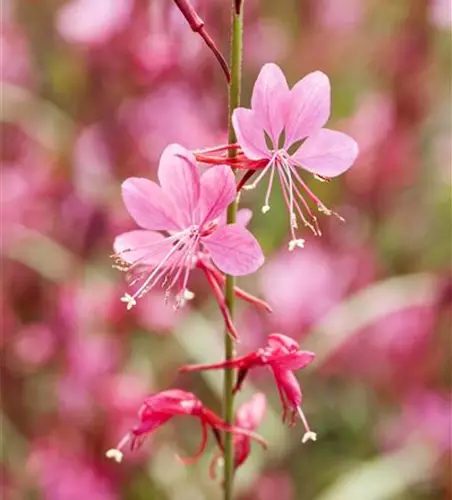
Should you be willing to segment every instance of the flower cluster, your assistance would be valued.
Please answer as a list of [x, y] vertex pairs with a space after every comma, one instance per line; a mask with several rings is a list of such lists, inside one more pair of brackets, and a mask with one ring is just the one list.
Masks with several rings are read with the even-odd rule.
[[[357, 155], [357, 145], [348, 135], [323, 128], [330, 114], [329, 79], [321, 72], [310, 73], [290, 91], [282, 72], [275, 64], [267, 64], [262, 69], [254, 87], [251, 109], [236, 108], [232, 118], [238, 143], [192, 152], [177, 144], [168, 145], [161, 156], [158, 169], [158, 184], [144, 178], [129, 178], [122, 185], [123, 201], [129, 213], [140, 228], [118, 236], [114, 243], [115, 267], [125, 272], [134, 292], [124, 294], [122, 300], [130, 310], [142, 296], [158, 285], [165, 289], [166, 301], [173, 295], [175, 308], [179, 308], [194, 295], [188, 288], [191, 271], [197, 269], [202, 271], [222, 314], [229, 335], [237, 341], [239, 337], [228, 308], [224, 291], [225, 275], [241, 276], [253, 273], [263, 265], [264, 255], [258, 242], [246, 227], [250, 211], [239, 211], [236, 223], [226, 223], [226, 208], [236, 200], [242, 190], [253, 188], [268, 174], [269, 180], [262, 211], [268, 213], [274, 177], [278, 176], [289, 213], [291, 237], [289, 250], [304, 246], [304, 240], [295, 233], [299, 220], [320, 236], [318, 223], [302, 191], [316, 204], [318, 210], [326, 214], [334, 214], [315, 196], [298, 172], [300, 167], [324, 182], [348, 169]], [[123, 456], [122, 450], [127, 443], [133, 450], [141, 444], [146, 436], [175, 416], [184, 415], [199, 418], [202, 428], [202, 441], [198, 453], [192, 458], [183, 460], [186, 464], [197, 459], [206, 448], [208, 429], [212, 430], [220, 451], [211, 461], [211, 476], [215, 477], [215, 469], [224, 452], [222, 432], [233, 433], [235, 469], [244, 463], [250, 452], [251, 438], [265, 445], [265, 441], [254, 432], [263, 418], [266, 405], [265, 396], [259, 393], [237, 410], [235, 425], [229, 424], [203, 405], [194, 394], [172, 388], [146, 398], [138, 414], [140, 422], [106, 455], [120, 462]], [[268, 336], [266, 345], [252, 353], [214, 364], [184, 366], [179, 371], [184, 372], [229, 368], [237, 370], [234, 393], [240, 389], [250, 369], [267, 366], [273, 374], [283, 410], [283, 421], [292, 426], [298, 417], [304, 425], [303, 443], [316, 438], [301, 407], [302, 393], [294, 372], [308, 366], [315, 357], [314, 353], [302, 350], [295, 340], [280, 333], [273, 333]], [[235, 296], [271, 312], [267, 303], [235, 286]], [[236, 183], [233, 167], [245, 170], [244, 176]], [[258, 171], [258, 176], [250, 185], [246, 184]], [[201, 165], [210, 167], [201, 173]], [[227, 154], [232, 148], [234, 155]]]

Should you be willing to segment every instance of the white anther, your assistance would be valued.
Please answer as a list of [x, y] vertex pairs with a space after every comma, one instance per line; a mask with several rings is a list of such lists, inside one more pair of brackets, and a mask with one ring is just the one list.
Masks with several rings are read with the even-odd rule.
[[333, 213], [332, 211], [322, 204], [318, 204], [317, 207], [319, 211], [320, 212], [328, 216], [332, 215]]
[[270, 205], [264, 205], [263, 207], [262, 205], [261, 212], [264, 214], [266, 214], [270, 209], [271, 208]]
[[109, 449], [105, 454], [107, 458], [112, 459], [118, 463], [121, 463], [123, 459], [123, 454], [120, 450], [113, 448], [115, 449]]
[[184, 301], [189, 301], [194, 299], [195, 295], [193, 292], [187, 289], [185, 289], [182, 294], [182, 297]]
[[302, 439], [302, 443], [304, 444], [308, 441], [310, 440], [315, 441], [317, 440], [317, 435], [315, 432], [311, 431], [306, 431]]
[[292, 252], [295, 248], [304, 248], [305, 242], [305, 240], [303, 239], [293, 239], [295, 240], [291, 240], [288, 245], [288, 249]]
[[126, 293], [120, 300], [123, 302], [125, 302], [127, 305], [127, 310], [133, 309], [131, 308], [136, 305], [137, 302], [136, 301], [132, 296]]

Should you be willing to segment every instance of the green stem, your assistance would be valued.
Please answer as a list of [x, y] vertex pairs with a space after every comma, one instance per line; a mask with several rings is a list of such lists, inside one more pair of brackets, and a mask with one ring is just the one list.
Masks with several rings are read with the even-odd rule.
[[[228, 137], [229, 144], [235, 144], [236, 136], [231, 120], [233, 111], [240, 104], [242, 48], [243, 8], [243, 1], [238, 15], [236, 11], [234, 0], [232, 0], [231, 45], [230, 65], [231, 73], [231, 79], [229, 87]], [[233, 461], [234, 453], [231, 433], [225, 433], [224, 440], [224, 500], [232, 500], [234, 472], [234, 465]], [[233, 396], [234, 374], [234, 369], [226, 368], [224, 376], [224, 419], [228, 424], [232, 424], [234, 420], [234, 400]], [[235, 281], [234, 277], [227, 275], [225, 285], [225, 297], [226, 303], [232, 318], [234, 313], [234, 289]], [[235, 353], [234, 342], [226, 330], [225, 335], [225, 359], [228, 360], [234, 357]], [[238, 204], [236, 199], [227, 209], [227, 223], [235, 223]], [[230, 159], [236, 155], [236, 150], [232, 148], [228, 152]]]

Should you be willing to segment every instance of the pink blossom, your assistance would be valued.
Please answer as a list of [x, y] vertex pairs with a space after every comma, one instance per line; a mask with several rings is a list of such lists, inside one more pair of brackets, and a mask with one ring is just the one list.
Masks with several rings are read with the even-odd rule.
[[55, 354], [56, 346], [56, 340], [54, 334], [46, 324], [42, 323], [34, 323], [23, 327], [19, 334], [14, 337], [14, 348], [16, 356], [23, 362], [33, 367], [38, 367], [44, 364]]
[[[336, 350], [322, 369], [324, 375], [330, 375], [338, 373], [368, 381], [380, 386], [390, 387], [394, 392], [417, 386], [425, 375], [425, 371], [431, 358], [428, 354], [431, 349], [431, 343], [435, 325], [435, 310], [431, 303], [402, 309], [383, 316], [376, 321], [353, 335]], [[363, 352], [371, 353], [372, 363], [369, 363], [367, 357], [361, 356]]]
[[303, 441], [316, 440], [316, 434], [312, 432], [301, 408], [302, 396], [301, 390], [293, 371], [304, 368], [313, 361], [315, 354], [308, 351], [302, 351], [296, 341], [284, 334], [274, 333], [268, 336], [266, 347], [246, 355], [214, 364], [182, 366], [180, 372], [188, 372], [229, 368], [238, 368], [237, 381], [234, 390], [235, 392], [239, 390], [250, 369], [257, 367], [267, 366], [272, 370], [283, 408], [283, 421], [285, 421], [289, 411], [293, 414], [289, 425], [294, 424], [297, 415], [299, 416], [306, 430]]
[[86, 44], [97, 44], [106, 42], [123, 28], [129, 19], [133, 6], [133, 0], [97, 0], [94, 2], [91, 0], [73, 0], [62, 7], [57, 14], [57, 28], [60, 33], [67, 41], [72, 42]]
[[449, 0], [432, 0], [429, 5], [430, 13], [430, 20], [433, 25], [439, 29], [450, 30], [452, 25], [452, 8], [451, 4]]
[[[114, 243], [118, 268], [127, 271], [133, 283], [141, 283], [133, 295], [126, 294], [122, 299], [130, 310], [136, 303], [136, 299], [141, 297], [160, 282], [166, 290], [167, 297], [176, 290], [176, 304], [181, 305], [191, 295], [187, 288], [190, 271], [199, 259], [208, 256], [222, 272], [238, 276], [252, 273], [262, 265], [264, 258], [258, 242], [242, 224], [221, 224], [221, 217], [229, 204], [235, 199], [236, 191], [234, 176], [230, 168], [224, 165], [209, 170], [201, 176], [192, 154], [179, 145], [169, 145], [162, 154], [158, 171], [160, 186], [149, 180], [141, 178], [129, 178], [122, 185], [123, 200], [130, 214], [143, 229], [131, 231], [118, 236]], [[159, 231], [165, 231], [165, 236]]]
[[266, 443], [260, 436], [249, 430], [229, 425], [214, 413], [205, 407], [202, 403], [194, 394], [178, 389], [171, 389], [148, 396], [145, 400], [138, 413], [140, 423], [121, 439], [116, 448], [107, 451], [106, 456], [119, 462], [123, 459], [122, 449], [129, 442], [132, 450], [140, 446], [145, 438], [152, 432], [175, 416], [192, 416], [200, 419], [202, 430], [202, 440], [199, 450], [194, 457], [181, 460], [185, 463], [192, 463], [198, 459], [205, 450], [207, 442], [207, 432], [210, 427], [221, 449], [223, 448], [219, 431], [231, 432], [235, 435], [243, 435], [255, 440], [265, 447]]
[[286, 473], [276, 472], [269, 473], [259, 476], [254, 485], [250, 493], [245, 496], [243, 500], [273, 500], [276, 498], [279, 500], [294, 500], [296, 497], [290, 476]]
[[319, 71], [308, 74], [290, 90], [283, 73], [277, 65], [270, 63], [263, 66], [255, 84], [251, 101], [251, 109], [238, 108], [234, 111], [232, 119], [238, 142], [246, 156], [255, 163], [249, 167], [261, 170], [255, 181], [248, 188], [254, 188], [268, 172], [270, 176], [262, 212], [266, 213], [270, 208], [270, 196], [275, 175], [278, 174], [284, 198], [290, 214], [290, 227], [292, 239], [289, 244], [289, 250], [304, 246], [304, 240], [297, 238], [295, 231], [300, 220], [316, 234], [320, 234], [316, 219], [302, 193], [303, 189], [320, 211], [328, 215], [333, 214], [309, 188], [298, 172], [299, 167], [313, 174], [321, 180], [326, 180], [345, 172], [353, 163], [358, 153], [358, 147], [355, 141], [346, 134], [324, 128], [330, 114], [330, 85], [328, 77]]
[[26, 465], [28, 471], [35, 476], [43, 497], [49, 500], [74, 500], [82, 498], [93, 500], [114, 500], [118, 498], [109, 479], [100, 472], [94, 463], [90, 461], [88, 456], [74, 451], [77, 447], [74, 443], [70, 444], [66, 441], [46, 438], [34, 443]]
[[274, 325], [290, 333], [294, 332], [298, 335], [320, 318], [339, 302], [344, 295], [355, 270], [354, 265], [346, 266], [342, 255], [333, 254], [319, 245], [312, 243], [301, 253], [292, 253], [285, 250], [274, 256], [260, 274], [260, 282], [263, 295], [274, 307], [275, 311], [271, 318]]
[[380, 430], [382, 434], [382, 443], [384, 447], [403, 447], [414, 437], [420, 438], [441, 453], [450, 453], [452, 450], [452, 443], [450, 437], [452, 413], [452, 402], [451, 395], [424, 389], [416, 389], [406, 400], [403, 404], [401, 413], [396, 417], [390, 421]]
[[[239, 406], [236, 412], [235, 425], [240, 428], [255, 431], [259, 426], [265, 414], [267, 405], [266, 398], [263, 393], [255, 393], [250, 400]], [[236, 434], [233, 436], [234, 456], [234, 468], [236, 469], [244, 463], [248, 457], [251, 451], [251, 440], [250, 436], [242, 434]], [[223, 454], [221, 451], [212, 459], [210, 467], [210, 476], [215, 479], [215, 469]]]

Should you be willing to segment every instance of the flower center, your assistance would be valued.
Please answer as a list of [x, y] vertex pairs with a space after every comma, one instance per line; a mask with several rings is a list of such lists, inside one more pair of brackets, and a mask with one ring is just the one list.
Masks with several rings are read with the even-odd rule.
[[[196, 259], [196, 254], [199, 249], [199, 241], [202, 234], [199, 225], [194, 225], [181, 232], [175, 233], [161, 241], [143, 246], [124, 250], [113, 256], [117, 263], [112, 267], [128, 272], [129, 285], [140, 283], [139, 289], [132, 294], [126, 293], [120, 300], [126, 303], [128, 311], [137, 304], [137, 299], [142, 297], [160, 282], [165, 291], [166, 301], [170, 296], [173, 289], [177, 288], [175, 308], [181, 307], [187, 300], [191, 300], [194, 295], [187, 288], [188, 277]], [[127, 260], [127, 253], [140, 250], [140, 257], [133, 261]], [[207, 227], [207, 231], [213, 231], [214, 228]], [[160, 259], [155, 257], [161, 255]], [[161, 251], [165, 249], [166, 253]]]

